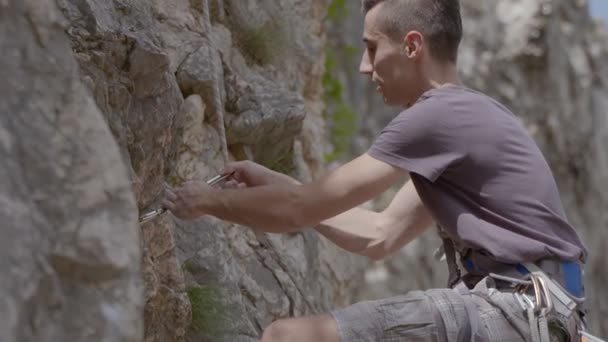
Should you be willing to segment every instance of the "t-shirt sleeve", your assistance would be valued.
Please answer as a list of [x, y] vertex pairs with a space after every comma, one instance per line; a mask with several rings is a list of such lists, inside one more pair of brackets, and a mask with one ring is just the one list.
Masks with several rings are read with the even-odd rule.
[[368, 151], [369, 155], [376, 159], [411, 172], [418, 174], [434, 183], [444, 171], [462, 159], [466, 153], [463, 147], [463, 141], [459, 137], [458, 121], [448, 106], [433, 98], [429, 98], [401, 113], [391, 122], [385, 128], [374, 142]]

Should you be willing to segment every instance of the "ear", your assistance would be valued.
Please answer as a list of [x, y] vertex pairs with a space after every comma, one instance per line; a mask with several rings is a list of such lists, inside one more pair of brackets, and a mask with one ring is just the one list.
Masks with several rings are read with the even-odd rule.
[[424, 45], [424, 37], [420, 32], [416, 31], [409, 31], [404, 37], [402, 44], [402, 48], [405, 55], [409, 58], [415, 58], [421, 55]]

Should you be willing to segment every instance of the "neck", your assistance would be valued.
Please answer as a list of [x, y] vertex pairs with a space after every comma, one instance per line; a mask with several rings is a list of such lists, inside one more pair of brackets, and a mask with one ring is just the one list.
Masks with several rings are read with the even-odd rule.
[[[416, 99], [427, 91], [433, 89], [439, 88], [450, 85], [463, 85], [458, 74], [456, 63], [438, 63], [434, 62], [428, 64], [420, 70], [420, 79], [422, 82], [417, 83], [415, 93], [417, 93]], [[403, 104], [407, 108], [413, 105], [415, 101]]]
[[426, 67], [425, 74], [428, 88], [440, 88], [449, 85], [462, 85], [458, 72], [457, 67], [455, 63], [434, 63], [427, 68]]

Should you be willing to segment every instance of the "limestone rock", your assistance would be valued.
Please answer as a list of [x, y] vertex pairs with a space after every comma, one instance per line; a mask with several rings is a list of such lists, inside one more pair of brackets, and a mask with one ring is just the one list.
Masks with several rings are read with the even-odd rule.
[[76, 64], [54, 1], [0, 1], [0, 47], [4, 54], [0, 62], [0, 153], [3, 163], [0, 173], [0, 219], [3, 235], [0, 241], [0, 293], [3, 299], [0, 305], [0, 341], [142, 341], [143, 327], [140, 313], [143, 307], [140, 266], [139, 232], [136, 221], [136, 204], [131, 191], [126, 168], [120, 157], [120, 152], [98, 108], [79, 80]]
[[[322, 170], [323, 155], [317, 146], [322, 140], [322, 86], [324, 33], [321, 20], [328, 1], [303, 2], [292, 0], [237, 1], [209, 0], [145, 1], [57, 0], [68, 24], [67, 32], [85, 84], [92, 92], [120, 147], [123, 158], [131, 170], [132, 185], [140, 211], [157, 206], [162, 198], [164, 183], [174, 185], [189, 179], [206, 180], [217, 174], [227, 160], [248, 158], [306, 179], [317, 176]], [[341, 254], [311, 231], [285, 236], [271, 236], [209, 218], [194, 222], [180, 222], [166, 214], [142, 226], [143, 271], [146, 304], [144, 312], [146, 341], [218, 341], [223, 335], [227, 341], [257, 341], [263, 328], [276, 318], [325, 311], [334, 303], [348, 303], [363, 263], [345, 254]]]
[[252, 76], [251, 81], [235, 80], [236, 76], [228, 78], [226, 110], [233, 115], [226, 117], [226, 140], [228, 144], [244, 144], [253, 147], [254, 158], [262, 164], [271, 166], [287, 154], [292, 152], [294, 140], [302, 130], [302, 123], [306, 115], [303, 99], [295, 93], [284, 90], [279, 86], [259, 76]]
[[346, 305], [352, 301], [352, 292], [358, 280], [352, 275], [361, 270], [351, 257], [342, 252], [338, 252], [310, 231], [289, 235], [256, 234], [248, 228], [226, 224], [213, 219], [204, 219], [198, 222], [178, 222], [177, 242], [180, 247], [180, 259], [186, 272], [187, 286], [192, 289], [201, 288], [213, 288], [226, 300], [214, 310], [220, 314], [221, 327], [211, 335], [209, 331], [192, 332], [189, 340], [216, 340], [221, 336], [230, 341], [257, 341], [263, 328], [277, 318], [325, 312], [337, 305]]
[[85, 82], [90, 88], [123, 152], [124, 159], [128, 161], [133, 171], [134, 188], [140, 207], [149, 205], [158, 195], [170, 155], [175, 153], [175, 129], [167, 129], [179, 125], [178, 115], [183, 99], [175, 78], [169, 53], [161, 49], [161, 24], [157, 22], [158, 9], [143, 2], [100, 2], [91, 0], [81, 1], [59, 0], [58, 4], [70, 23], [67, 31], [72, 41], [72, 48], [79, 63]]
[[[224, 103], [225, 99], [223, 79], [224, 79], [222, 61], [219, 52], [210, 46], [210, 42], [206, 41], [196, 50], [189, 55], [180, 66], [177, 73], [177, 79], [183, 94], [198, 94], [204, 98], [206, 103], [210, 106], [213, 113], [220, 109], [215, 106]], [[216, 90], [221, 94], [215, 94]], [[217, 104], [215, 99], [218, 98]]]
[[220, 172], [223, 165], [224, 159], [221, 154], [222, 146], [226, 146], [225, 142], [215, 128], [205, 121], [205, 115], [207, 111], [203, 101], [199, 95], [190, 95], [184, 102], [183, 109], [185, 116], [183, 135], [183, 143], [178, 150], [177, 160], [175, 164], [174, 176], [177, 178], [174, 182], [179, 183], [192, 179], [205, 180], [211, 178]]

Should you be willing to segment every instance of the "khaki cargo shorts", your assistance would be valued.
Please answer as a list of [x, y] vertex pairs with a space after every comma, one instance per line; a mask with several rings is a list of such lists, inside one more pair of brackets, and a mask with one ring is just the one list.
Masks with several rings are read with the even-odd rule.
[[[403, 295], [380, 300], [361, 302], [348, 307], [330, 312], [337, 323], [342, 342], [375, 341], [471, 341], [471, 332], [476, 331], [475, 341], [500, 341], [504, 342], [517, 341], [530, 341], [529, 324], [522, 308], [514, 294], [497, 290], [486, 285], [486, 280], [482, 280], [469, 294], [462, 295], [451, 289], [436, 289], [424, 291], [413, 291]], [[474, 310], [476, 315], [473, 329], [467, 311]]]

